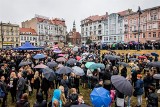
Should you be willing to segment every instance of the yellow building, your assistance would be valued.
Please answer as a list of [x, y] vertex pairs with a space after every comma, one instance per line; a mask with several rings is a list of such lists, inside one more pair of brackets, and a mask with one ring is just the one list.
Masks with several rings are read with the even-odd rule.
[[1, 49], [3, 45], [3, 48], [7, 48], [8, 46], [8, 48], [12, 47], [16, 47], [19, 46], [19, 25], [15, 24], [7, 23], [2, 23], [1, 21], [0, 26], [0, 47]]

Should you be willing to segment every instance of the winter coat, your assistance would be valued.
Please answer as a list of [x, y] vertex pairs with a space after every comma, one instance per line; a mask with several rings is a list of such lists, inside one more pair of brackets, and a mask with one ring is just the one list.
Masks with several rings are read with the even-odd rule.
[[144, 82], [144, 87], [146, 88], [150, 86], [152, 84], [153, 80], [151, 76], [148, 77], [147, 75], [146, 78], [145, 76], [143, 80]]
[[157, 97], [156, 93], [149, 93], [147, 103], [148, 101], [147, 107], [158, 107], [158, 95]]
[[142, 95], [144, 91], [143, 89], [144, 85], [144, 84], [143, 80], [139, 79], [138, 79], [135, 84], [135, 87], [136, 95]]
[[39, 89], [40, 87], [40, 78], [39, 77], [35, 79], [34, 82], [34, 89]]
[[48, 90], [50, 87], [50, 82], [45, 78], [43, 78], [42, 81], [41, 87], [42, 91], [48, 91]]
[[25, 88], [26, 82], [24, 78], [22, 77], [18, 79], [17, 85], [17, 89], [21, 91], [23, 91]]
[[47, 103], [46, 100], [43, 100], [43, 96], [42, 93], [38, 93], [36, 97], [37, 101], [34, 103], [33, 107], [47, 107]]
[[28, 101], [23, 99], [22, 99], [18, 101], [17, 100], [16, 107], [30, 107], [30, 105]]

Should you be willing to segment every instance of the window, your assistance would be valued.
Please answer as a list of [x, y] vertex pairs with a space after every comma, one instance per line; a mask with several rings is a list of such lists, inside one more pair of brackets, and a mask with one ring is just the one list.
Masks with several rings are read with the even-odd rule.
[[21, 36], [21, 40], [23, 40], [23, 36]]
[[99, 29], [98, 34], [101, 35], [101, 30], [100, 31]]
[[14, 42], [14, 37], [11, 37], [11, 41]]
[[104, 41], [108, 41], [108, 37], [104, 37]]
[[90, 27], [90, 30], [92, 30], [92, 27]]
[[130, 35], [130, 38], [132, 38], [132, 35]]
[[151, 33], [149, 31], [148, 36], [149, 37], [151, 37]]
[[86, 28], [86, 31], [88, 31], [88, 28]]
[[25, 42], [26, 41], [26, 37], [24, 37]]
[[156, 37], [156, 32], [153, 32], [153, 37]]
[[134, 35], [134, 38], [136, 38], [136, 35]]
[[32, 37], [30, 37], [30, 41], [32, 41]]
[[94, 30], [96, 30], [96, 26], [94, 26]]
[[145, 38], [145, 33], [143, 33], [143, 38]]
[[16, 38], [16, 42], [18, 42], [18, 38]]
[[29, 37], [27, 37], [27, 41], [29, 41]]
[[98, 29], [101, 29], [103, 27], [100, 25], [99, 24]]
[[157, 15], [154, 15], [154, 20], [157, 20]]
[[96, 35], [96, 31], [94, 31], [94, 35]]

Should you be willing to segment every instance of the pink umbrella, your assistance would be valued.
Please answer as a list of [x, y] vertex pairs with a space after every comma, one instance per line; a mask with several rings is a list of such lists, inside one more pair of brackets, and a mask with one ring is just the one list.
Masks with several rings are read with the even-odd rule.
[[76, 58], [78, 61], [82, 59], [80, 56], [76, 56]]
[[58, 56], [63, 57], [64, 57], [64, 54], [58, 54]]
[[37, 65], [33, 68], [46, 68], [47, 66], [43, 64], [38, 64], [40, 65]]
[[60, 64], [59, 63], [58, 68], [64, 67], [62, 64]]

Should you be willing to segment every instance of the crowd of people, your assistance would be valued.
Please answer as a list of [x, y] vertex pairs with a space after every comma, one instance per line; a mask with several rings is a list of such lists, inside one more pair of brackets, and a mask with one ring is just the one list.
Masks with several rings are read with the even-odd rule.
[[[102, 87], [109, 91], [112, 97], [112, 103], [108, 106], [123, 107], [131, 107], [132, 100], [131, 96], [127, 96], [114, 87], [111, 81], [111, 77], [114, 75], [121, 75], [132, 84], [134, 92], [133, 91], [133, 96], [137, 98], [137, 104], [134, 104], [138, 107], [142, 107], [142, 95], [145, 95], [146, 105], [148, 107], [158, 107], [158, 95], [156, 91], [159, 87], [159, 80], [153, 78], [153, 74], [160, 74], [160, 69], [157, 67], [149, 66], [148, 63], [151, 62], [158, 61], [158, 56], [155, 56], [143, 54], [144, 58], [139, 58], [138, 55], [124, 54], [117, 53], [113, 51], [100, 55], [100, 51], [95, 49], [90, 51], [82, 47], [76, 52], [69, 48], [66, 50], [61, 52], [64, 56], [67, 61], [57, 61], [56, 59], [60, 57], [58, 52], [57, 54], [52, 50], [46, 50], [26, 51], [4, 50], [0, 50], [0, 96], [2, 100], [1, 102], [3, 107], [9, 106], [7, 102], [9, 92], [11, 95], [12, 103], [16, 105], [16, 107], [31, 107], [29, 106], [38, 107], [70, 107], [73, 105], [78, 105], [85, 104], [83, 96], [81, 92], [80, 87], [84, 88], [84, 90], [90, 89], [91, 91], [95, 88]], [[84, 70], [84, 75], [78, 75], [74, 72], [59, 74], [55, 73], [57, 77], [52, 81], [45, 77], [41, 68], [34, 68], [35, 66], [40, 64], [47, 65], [48, 62], [56, 62], [57, 66], [49, 68], [56, 72], [59, 69], [63, 66], [67, 66], [72, 69], [75, 66], [79, 67]], [[106, 68], [90, 69], [86, 67], [86, 62], [92, 62], [104, 64]], [[28, 96], [33, 96], [36, 100], [32, 106], [28, 100]], [[38, 59], [34, 59], [35, 54], [44, 54], [45, 58]], [[70, 59], [76, 59], [76, 63], [72, 64], [66, 63]], [[126, 66], [122, 65], [120, 68], [119, 61], [124, 62], [130, 66]], [[108, 58], [109, 55], [114, 56], [120, 56], [117, 58]], [[81, 56], [80, 61], [76, 56]], [[132, 58], [139, 59], [137, 60], [129, 60]], [[51, 102], [48, 98], [52, 97]], [[25, 65], [20, 65], [21, 62]], [[27, 64], [26, 62], [32, 62]], [[131, 68], [131, 71], [127, 70]], [[53, 89], [53, 92], [50, 91]]]

